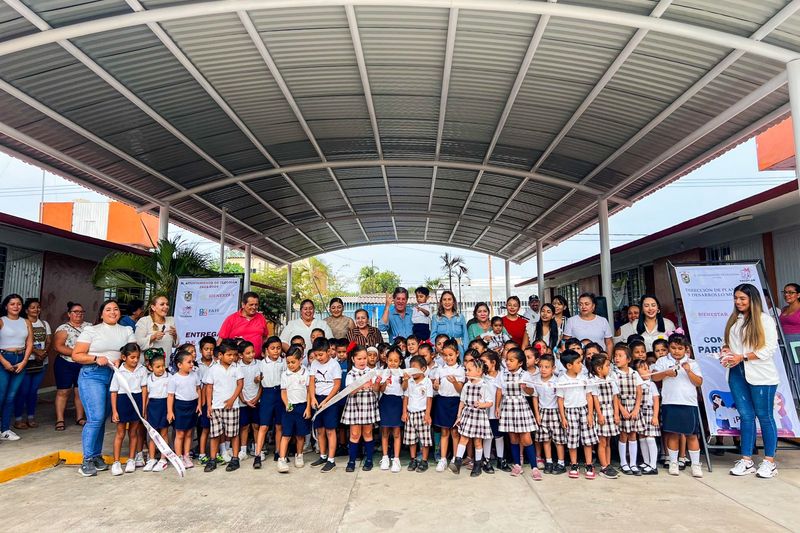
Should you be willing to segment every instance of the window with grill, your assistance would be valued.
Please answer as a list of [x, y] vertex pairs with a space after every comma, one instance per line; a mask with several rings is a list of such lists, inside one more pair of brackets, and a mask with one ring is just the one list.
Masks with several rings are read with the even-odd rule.
[[638, 268], [612, 273], [613, 309], [619, 310], [631, 304], [639, 302], [644, 292], [644, 283], [640, 268]]
[[579, 284], [577, 282], [558, 286], [555, 291], [555, 295], [561, 295], [567, 302], [571, 314], [577, 314], [579, 296], [581, 292]]

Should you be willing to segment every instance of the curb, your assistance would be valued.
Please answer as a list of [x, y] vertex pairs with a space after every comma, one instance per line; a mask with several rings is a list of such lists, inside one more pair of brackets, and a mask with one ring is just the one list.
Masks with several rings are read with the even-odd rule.
[[[0, 484], [16, 479], [50, 468], [57, 466], [62, 463], [69, 466], [77, 466], [81, 464], [83, 459], [82, 453], [65, 450], [61, 450], [29, 461], [0, 470]], [[112, 464], [114, 459], [110, 456], [103, 455], [103, 459], [108, 464]], [[120, 462], [125, 463], [128, 458], [122, 458]]]

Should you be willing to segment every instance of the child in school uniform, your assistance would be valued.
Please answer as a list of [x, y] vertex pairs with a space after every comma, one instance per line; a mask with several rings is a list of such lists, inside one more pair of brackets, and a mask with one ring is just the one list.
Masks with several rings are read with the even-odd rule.
[[[147, 370], [139, 364], [140, 358], [139, 346], [135, 343], [127, 343], [121, 350], [119, 373], [115, 372], [110, 384], [110, 399], [112, 411], [112, 421], [118, 424], [113, 446], [114, 460], [111, 469], [112, 475], [118, 476], [123, 474], [123, 468], [120, 461], [121, 449], [126, 433], [129, 440], [129, 457], [124, 469], [124, 473], [133, 473], [135, 469], [135, 456], [138, 444], [140, 419], [133, 405], [142, 413], [142, 395], [146, 388]], [[125, 380], [132, 394], [134, 405], [119, 380]]]
[[[208, 446], [208, 437], [210, 426], [210, 422], [206, 405], [205, 384], [205, 379], [211, 366], [215, 363], [215, 357], [216, 339], [211, 336], [205, 336], [199, 341], [200, 353], [200, 360], [195, 370], [197, 373], [201, 388], [200, 402], [201, 406], [201, 410], [198, 419], [199, 463], [204, 466], [209, 462], [209, 457], [206, 453]], [[216, 460], [215, 456], [210, 458]]]
[[[324, 339], [317, 339], [312, 346], [315, 358], [310, 367], [310, 383], [312, 407], [317, 408], [327, 404], [340, 390], [341, 378], [341, 371], [338, 362], [330, 358], [328, 341]], [[329, 472], [335, 468], [335, 459], [337, 444], [338, 410], [336, 405], [332, 405], [323, 411], [314, 421], [314, 426], [317, 430], [316, 436], [319, 444], [320, 456], [317, 460], [311, 463], [311, 467], [321, 467], [323, 473]]]
[[568, 473], [569, 478], [579, 478], [579, 467], [577, 461], [577, 448], [582, 445], [585, 459], [585, 479], [595, 479], [595, 474], [592, 462], [592, 447], [598, 443], [598, 439], [594, 425], [594, 404], [590, 388], [586, 379], [580, 376], [583, 368], [582, 356], [574, 350], [566, 349], [560, 355], [560, 359], [565, 369], [565, 373], [560, 376], [556, 384], [556, 392], [558, 400], [559, 416], [566, 435], [566, 443], [569, 453], [571, 464]]
[[259, 362], [259, 373], [261, 380], [262, 392], [259, 403], [259, 426], [256, 439], [255, 454], [253, 465], [253, 469], [260, 469], [265, 456], [263, 450], [269, 428], [273, 426], [275, 435], [275, 444], [274, 461], [278, 461], [282, 432], [281, 421], [284, 407], [281, 397], [281, 377], [286, 368], [282, 350], [282, 342], [278, 336], [270, 336], [262, 347], [263, 358]]
[[649, 365], [644, 361], [638, 360], [633, 362], [633, 368], [639, 373], [643, 380], [642, 389], [642, 418], [645, 428], [639, 435], [639, 443], [644, 463], [640, 469], [643, 475], [657, 475], [658, 453], [656, 439], [662, 435], [659, 425], [660, 395], [655, 383], [650, 378]]
[[493, 474], [495, 470], [491, 463], [492, 443], [495, 447], [497, 468], [506, 472], [511, 472], [511, 467], [504, 457], [505, 447], [505, 433], [499, 430], [499, 419], [495, 404], [498, 390], [503, 385], [504, 375], [500, 370], [500, 358], [496, 351], [486, 350], [481, 354], [481, 361], [485, 364], [486, 372], [484, 380], [488, 387], [492, 405], [488, 410], [489, 422], [492, 433], [491, 438], [484, 439], [483, 448], [483, 471], [488, 474]]
[[467, 381], [462, 388], [456, 425], [460, 435], [459, 442], [456, 450], [455, 459], [450, 466], [451, 471], [458, 474], [460, 470], [467, 445], [471, 439], [474, 447], [475, 458], [470, 476], [475, 478], [481, 474], [483, 463], [483, 443], [485, 439], [491, 439], [493, 435], [489, 419], [488, 410], [494, 403], [489, 386], [484, 379], [486, 368], [482, 360], [478, 358], [473, 358], [465, 363], [465, 372]]
[[420, 286], [415, 291], [416, 304], [413, 306], [412, 317], [412, 332], [415, 337], [420, 340], [428, 340], [430, 337], [430, 331], [431, 317], [434, 311], [433, 304], [428, 302], [430, 292], [427, 287]]
[[[146, 388], [143, 388], [143, 403], [148, 423], [157, 430], [163, 439], [167, 441], [169, 423], [167, 417], [167, 387], [169, 380], [169, 375], [166, 370], [166, 362], [163, 350], [157, 349], [145, 350], [145, 356], [151, 369], [146, 381]], [[155, 461], [156, 449], [155, 442], [150, 438], [148, 451], [149, 459], [142, 470], [160, 472], [167, 468], [167, 460], [163, 456], [159, 461]], [[156, 352], [152, 355], [148, 352]]]
[[[373, 436], [373, 427], [375, 423], [380, 421], [377, 393], [379, 380], [370, 379], [349, 394], [341, 418], [341, 422], [350, 426], [349, 443], [348, 450], [350, 455], [345, 472], [354, 472], [359, 443], [363, 437], [365, 454], [361, 470], [368, 471], [373, 468], [374, 443]], [[347, 376], [348, 383], [352, 384], [370, 372], [367, 366], [367, 349], [363, 346], [357, 345], [349, 351], [350, 369]]]
[[183, 463], [186, 468], [193, 468], [193, 463], [189, 455], [192, 441], [192, 429], [197, 425], [197, 418], [202, 409], [201, 402], [201, 384], [198, 372], [194, 372], [194, 357], [188, 352], [177, 353], [175, 360], [177, 372], [169, 377], [167, 388], [167, 420], [173, 424], [175, 431], [175, 453], [182, 458]]
[[[566, 472], [564, 447], [565, 441], [565, 433], [560, 421], [556, 391], [555, 362], [553, 355], [545, 354], [539, 358], [539, 372], [534, 378], [533, 383], [536, 393], [533, 399], [533, 406], [537, 429], [534, 434], [535, 443], [539, 444], [545, 458], [544, 473], [558, 475]], [[553, 464], [552, 451], [552, 444], [556, 447], [557, 463]]]
[[[239, 443], [239, 399], [243, 386], [243, 380], [239, 367], [233, 363], [238, 354], [237, 346], [229, 341], [224, 340], [214, 349], [218, 356], [218, 362], [210, 367], [205, 378], [206, 390], [206, 410], [210, 421], [211, 457], [216, 458], [222, 436], [230, 437], [232, 449], [237, 450]], [[229, 472], [237, 470], [240, 465], [238, 456], [232, 456], [226, 468]], [[217, 459], [211, 459], [205, 466], [204, 472], [213, 472], [217, 466]]]
[[[380, 464], [380, 470], [390, 470], [394, 473], [399, 473], [401, 469], [400, 458], [402, 418], [403, 410], [403, 399], [404, 391], [402, 385], [402, 378], [399, 373], [402, 356], [398, 348], [391, 348], [387, 355], [387, 368], [382, 371], [379, 387], [380, 396], [379, 405], [382, 450], [383, 454]], [[390, 462], [389, 453], [389, 441], [392, 437], [392, 448], [393, 456]]]
[[[428, 468], [429, 451], [433, 444], [431, 428], [432, 420], [431, 416], [433, 397], [433, 387], [430, 378], [425, 375], [427, 364], [423, 356], [414, 356], [410, 363], [410, 368], [417, 369], [421, 372], [413, 376], [404, 376], [403, 380], [404, 392], [402, 421], [405, 425], [403, 439], [403, 443], [410, 447], [411, 460], [407, 468], [408, 471], [425, 472]], [[421, 460], [417, 461], [417, 443], [421, 446]]]
[[436, 468], [436, 472], [443, 472], [448, 466], [447, 456], [451, 437], [452, 439], [453, 453], [460, 438], [458, 431], [454, 426], [457, 418], [461, 392], [466, 378], [464, 368], [458, 364], [459, 348], [456, 341], [449, 338], [441, 344], [444, 361], [443, 366], [437, 368], [435, 375], [431, 375], [434, 391], [438, 392], [433, 407], [433, 425], [441, 429], [441, 456]]
[[619, 403], [620, 421], [619, 448], [620, 462], [622, 473], [626, 475], [642, 475], [637, 465], [638, 445], [637, 434], [645, 429], [641, 416], [642, 380], [638, 372], [634, 371], [630, 366], [632, 359], [632, 351], [626, 346], [617, 345], [614, 350], [615, 372], [619, 390]]
[[[259, 410], [258, 405], [262, 391], [260, 381], [261, 364], [255, 358], [255, 347], [250, 341], [240, 341], [237, 348], [241, 358], [238, 367], [243, 380], [243, 385], [239, 400], [241, 406], [239, 411], [240, 415], [240, 448], [238, 455], [240, 462], [248, 458], [247, 447], [251, 430], [254, 437], [254, 442], [259, 425]], [[258, 455], [261, 450], [256, 450], [254, 445], [254, 455]]]
[[524, 354], [519, 348], [513, 348], [508, 351], [506, 364], [508, 370], [505, 374], [502, 388], [498, 389], [495, 406], [500, 420], [499, 429], [509, 434], [511, 446], [512, 464], [511, 476], [517, 477], [522, 473], [522, 462], [520, 452], [521, 445], [531, 466], [531, 474], [533, 479], [537, 481], [542, 480], [542, 475], [537, 466], [536, 452], [530, 434], [537, 429], [533, 413], [525, 394], [536, 396], [536, 391], [532, 386], [532, 382], [528, 373], [525, 368], [526, 362]]
[[593, 377], [593, 383], [592, 392], [597, 420], [597, 429], [598, 441], [597, 455], [600, 466], [600, 475], [608, 479], [618, 479], [618, 472], [611, 465], [611, 439], [619, 434], [620, 415], [618, 378], [611, 372], [610, 361], [605, 353], [596, 353], [589, 361], [590, 373]]
[[294, 438], [296, 451], [294, 463], [296, 468], [304, 467], [303, 450], [306, 435], [310, 433], [311, 405], [310, 372], [302, 363], [303, 359], [303, 352], [302, 348], [291, 346], [285, 355], [286, 369], [281, 375], [281, 398], [285, 408], [281, 420], [282, 430], [277, 467], [278, 473], [288, 473], [289, 465], [287, 454], [290, 440]]
[[410, 368], [410, 364], [411, 358], [419, 354], [418, 351], [419, 351], [420, 341], [415, 335], [412, 335], [407, 338], [406, 343], [406, 352], [403, 357], [401, 361], [401, 368]]

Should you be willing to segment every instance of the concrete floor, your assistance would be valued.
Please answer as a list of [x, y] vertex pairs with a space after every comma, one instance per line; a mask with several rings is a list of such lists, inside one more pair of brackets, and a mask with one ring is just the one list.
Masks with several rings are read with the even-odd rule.
[[[139, 472], [114, 478], [108, 472], [86, 479], [79, 477], [76, 467], [62, 465], [3, 484], [0, 489], [5, 504], [14, 506], [2, 519], [3, 531], [46, 531], [101, 530], [128, 531], [167, 528], [172, 531], [419, 531], [434, 528], [439, 531], [498, 531], [521, 527], [526, 531], [609, 531], [617, 529], [659, 531], [800, 531], [796, 502], [800, 499], [800, 451], [779, 451], [780, 476], [771, 480], [733, 478], [726, 472], [736, 456], [730, 454], [715, 458], [715, 470], [697, 481], [686, 471], [676, 478], [661, 472], [660, 476], [587, 481], [550, 476], [536, 483], [529, 476], [514, 478], [502, 473], [471, 479], [465, 471], [459, 477], [451, 473], [392, 473], [380, 471], [345, 473], [343, 457], [334, 473], [323, 474], [307, 466], [279, 475], [272, 460], [265, 462], [262, 471], [253, 470], [251, 460], [244, 461], [240, 470], [231, 474], [221, 469], [207, 475], [195, 467], [182, 480], [170, 469], [158, 474]], [[21, 431], [22, 441], [0, 443], [0, 469], [58, 450], [80, 450], [80, 428], [69, 423], [66, 432], [54, 433], [46, 405], [41, 429]], [[314, 457], [307, 453], [307, 465]]]

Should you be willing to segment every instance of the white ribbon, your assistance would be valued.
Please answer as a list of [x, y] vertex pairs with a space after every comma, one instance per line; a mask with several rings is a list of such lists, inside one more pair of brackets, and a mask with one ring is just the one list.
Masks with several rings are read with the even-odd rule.
[[[574, 383], [564, 384], [559, 384], [555, 382], [557, 378], [554, 378], [547, 382], [543, 382], [541, 381], [533, 383], [533, 386], [543, 386], [547, 388], [554, 388], [558, 389], [584, 387], [599, 385], [611, 381], [621, 381], [620, 377], [614, 376], [609, 379], [600, 379], [594, 378], [578, 380]], [[649, 373], [642, 377], [643, 379], [647, 378], [648, 380], [652, 375], [662, 373], [667, 371], [679, 369], [681, 366], [675, 365], [665, 369]]]
[[125, 378], [113, 363], [109, 361], [108, 365], [114, 372], [118, 380], [120, 387], [130, 400], [138, 416], [146, 429], [148, 434], [160, 451], [163, 457], [167, 458], [182, 479], [185, 475], [185, 467], [182, 462], [158, 432], [145, 419], [142, 415], [133, 397], [130, 387]]

